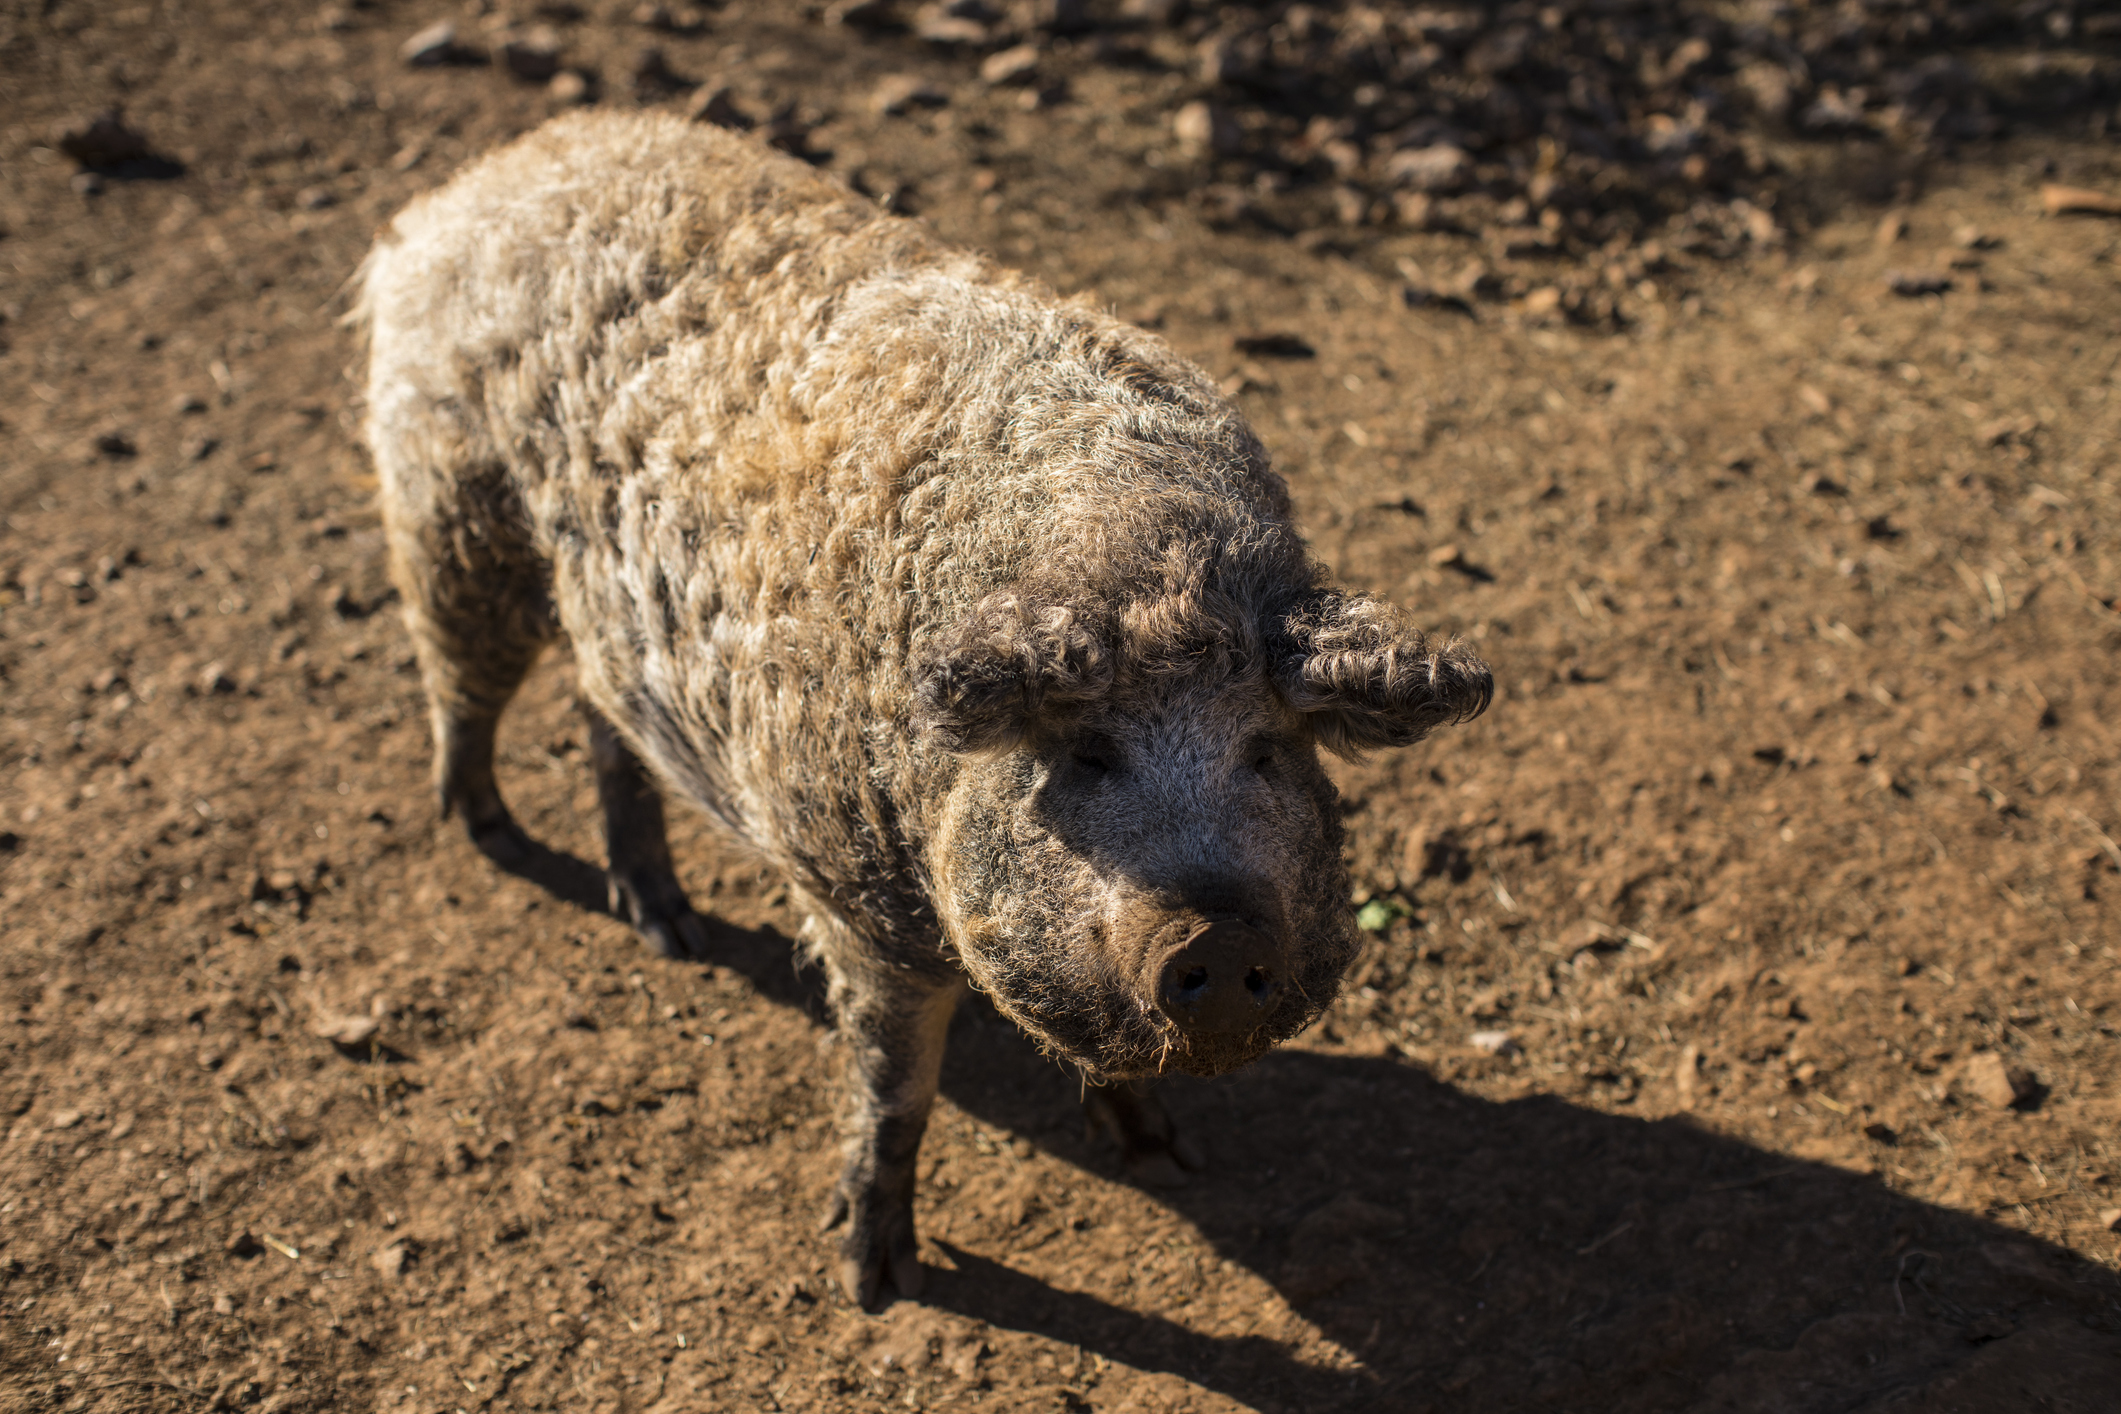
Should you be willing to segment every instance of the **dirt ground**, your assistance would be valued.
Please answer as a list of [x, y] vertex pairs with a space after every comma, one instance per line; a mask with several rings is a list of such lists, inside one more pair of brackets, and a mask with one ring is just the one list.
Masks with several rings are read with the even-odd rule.
[[[2094, 5], [1340, 6], [524, 5], [9, 2], [0, 13], [0, 1395], [8, 1410], [1046, 1410], [2097, 1411], [2121, 1400], [2121, 562], [2121, 220], [2043, 213], [2043, 183], [2121, 192], [2121, 27]], [[1240, 398], [1289, 478], [1315, 549], [1343, 577], [1480, 642], [1500, 690], [1476, 725], [1342, 772], [1368, 949], [1324, 1023], [1245, 1073], [1165, 1089], [1213, 1168], [1181, 1190], [1140, 1189], [1084, 1131], [1072, 1082], [984, 1007], [960, 1016], [920, 1177], [930, 1296], [865, 1316], [825, 1282], [835, 1067], [817, 979], [792, 965], [782, 895], [690, 820], [675, 840], [695, 900], [718, 920], [714, 966], [659, 962], [604, 910], [593, 793], [564, 654], [545, 664], [507, 721], [503, 789], [561, 863], [532, 879], [501, 874], [434, 817], [422, 699], [385, 576], [339, 291], [382, 221], [474, 153], [578, 101], [688, 105], [756, 128], [937, 229], [1160, 329]], [[456, 37], [412, 65], [399, 46], [443, 17]]]

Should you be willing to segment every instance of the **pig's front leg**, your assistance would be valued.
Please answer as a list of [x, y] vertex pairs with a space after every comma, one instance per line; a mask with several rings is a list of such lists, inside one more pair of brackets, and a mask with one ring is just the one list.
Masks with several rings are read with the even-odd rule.
[[915, 1298], [923, 1287], [913, 1216], [917, 1155], [935, 1096], [950, 1017], [965, 988], [959, 977], [921, 977], [875, 965], [847, 964], [827, 950], [826, 960], [832, 975], [832, 1000], [843, 1045], [849, 1053], [849, 1110], [845, 1123], [846, 1163], [825, 1224], [827, 1231], [842, 1226], [840, 1277], [847, 1294], [865, 1309], [875, 1306], [886, 1276], [901, 1296]]
[[1085, 1086], [1083, 1101], [1085, 1117], [1093, 1134], [1101, 1132], [1115, 1144], [1132, 1180], [1153, 1187], [1176, 1187], [1187, 1183], [1187, 1171], [1199, 1171], [1205, 1164], [1196, 1147], [1177, 1132], [1169, 1114], [1147, 1081], [1119, 1081]]

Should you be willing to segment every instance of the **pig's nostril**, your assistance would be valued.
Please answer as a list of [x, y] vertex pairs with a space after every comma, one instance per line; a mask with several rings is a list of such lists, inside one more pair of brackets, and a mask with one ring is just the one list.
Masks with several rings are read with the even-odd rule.
[[1208, 974], [1205, 968], [1195, 967], [1185, 973], [1179, 984], [1180, 995], [1197, 994], [1207, 986]]
[[1262, 968], [1254, 967], [1247, 972], [1244, 979], [1244, 985], [1255, 1001], [1264, 1001], [1274, 990], [1274, 982], [1271, 974]]

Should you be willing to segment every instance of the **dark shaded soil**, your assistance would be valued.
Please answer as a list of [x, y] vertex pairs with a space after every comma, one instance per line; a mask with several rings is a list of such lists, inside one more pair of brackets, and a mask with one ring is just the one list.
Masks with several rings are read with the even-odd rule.
[[[2091, 5], [1645, 8], [1172, 7], [1175, 19], [1039, 29], [1036, 14], [861, 6], [840, 25], [791, 7], [563, 7], [461, 16], [449, 64], [407, 66], [397, 48], [439, 10], [58, 4], [0, 12], [0, 1396], [7, 1409], [1894, 1410], [2105, 1409], [2121, 1384], [2121, 956], [2120, 651], [2121, 222], [2041, 215], [2043, 182], [2118, 191], [2114, 29]], [[1288, 474], [1317, 551], [1342, 575], [1479, 640], [1502, 690], [1474, 727], [1342, 773], [1370, 948], [1325, 1024], [1246, 1073], [1166, 1091], [1214, 1167], [1185, 1190], [1141, 1191], [1083, 1131], [1072, 1085], [990, 1012], [960, 1018], [922, 1177], [931, 1298], [865, 1317], [824, 1283], [836, 1066], [814, 979], [793, 969], [779, 894], [689, 821], [676, 842], [695, 900], [717, 917], [715, 966], [661, 963], [604, 911], [591, 783], [565, 659], [546, 664], [507, 722], [504, 788], [552, 855], [532, 880], [501, 875], [432, 815], [423, 704], [384, 574], [337, 293], [380, 224], [409, 197], [566, 100], [488, 60], [539, 26], [597, 101], [719, 105], [901, 209], [1146, 324], [1229, 380]], [[1192, 101], [1222, 109], [1227, 152], [1189, 150], [1172, 121]], [[1466, 154], [1456, 177], [1424, 191], [1392, 159], [1447, 144]], [[1040, 46], [1025, 73], [985, 83], [980, 67], [1018, 41]], [[117, 104], [129, 141], [61, 148]], [[897, 74], [934, 90], [888, 114], [871, 99]]]

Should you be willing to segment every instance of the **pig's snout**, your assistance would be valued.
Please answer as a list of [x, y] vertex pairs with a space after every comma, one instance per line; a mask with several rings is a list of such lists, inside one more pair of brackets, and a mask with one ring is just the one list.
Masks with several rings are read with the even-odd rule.
[[1227, 919], [1204, 923], [1164, 959], [1156, 975], [1156, 1004], [1191, 1041], [1239, 1040], [1252, 1034], [1276, 1014], [1286, 982], [1287, 965], [1279, 947], [1266, 935], [1241, 920]]

